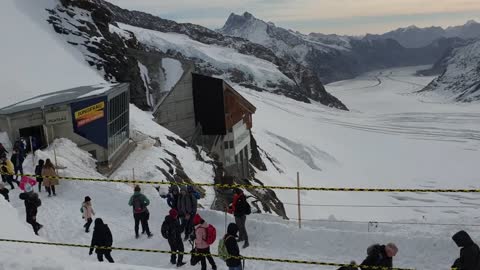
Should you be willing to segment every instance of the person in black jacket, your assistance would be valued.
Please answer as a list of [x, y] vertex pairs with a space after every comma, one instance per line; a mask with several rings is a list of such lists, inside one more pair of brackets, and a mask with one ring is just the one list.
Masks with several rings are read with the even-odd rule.
[[362, 268], [361, 266], [369, 266], [392, 267], [392, 258], [398, 253], [398, 249], [394, 243], [390, 243], [386, 245], [378, 245], [380, 244], [373, 245], [368, 248], [367, 253], [368, 254], [367, 258], [363, 261], [360, 267], [363, 270], [367, 270], [371, 268]]
[[[166, 217], [164, 222], [162, 225], [162, 236], [167, 239], [170, 246], [171, 252], [179, 252], [184, 253], [184, 246], [181, 235], [183, 231], [182, 227], [178, 219], [178, 211], [175, 209], [171, 209]], [[183, 260], [183, 254], [178, 254], [178, 260], [177, 255], [172, 253], [170, 262], [178, 267], [180, 267], [186, 264]]]
[[9, 202], [9, 190], [6, 188], [5, 187], [3, 183], [0, 183], [0, 193], [5, 199], [5, 200]]
[[103, 256], [111, 263], [115, 263], [111, 255], [111, 249], [103, 249], [97, 247], [112, 247], [113, 242], [113, 238], [110, 230], [107, 224], [106, 225], [100, 217], [95, 220], [95, 224], [90, 248], [89, 255], [92, 255], [94, 248], [99, 262], [103, 262]]
[[456, 268], [458, 270], [476, 270], [480, 269], [480, 251], [478, 245], [474, 243], [470, 236], [463, 230], [458, 232], [452, 237], [453, 241], [457, 244], [458, 247], [461, 247], [460, 253], [460, 257], [456, 260], [452, 266], [452, 268]]
[[22, 176], [24, 174], [23, 169], [23, 164], [25, 159], [23, 155], [21, 155], [18, 149], [14, 149], [11, 157], [11, 161], [14, 166], [15, 176], [15, 180], [18, 180], [18, 172], [19, 174], [19, 171]]
[[43, 177], [41, 177], [42, 173], [43, 165], [44, 167], [45, 161], [41, 159], [38, 161], [38, 165], [35, 168], [35, 172], [37, 183], [38, 181], [38, 187], [40, 193], [43, 181]]
[[35, 234], [38, 235], [38, 231], [44, 226], [37, 222], [36, 216], [37, 216], [38, 209], [41, 205], [41, 201], [38, 196], [38, 194], [33, 192], [33, 188], [30, 184], [26, 184], [25, 187], [25, 192], [20, 194], [19, 198], [24, 201], [26, 212], [26, 222], [30, 224], [31, 225], [33, 229]]
[[[230, 223], [228, 226], [227, 230], [227, 234], [224, 236], [225, 246], [229, 255], [231, 256], [240, 257], [240, 253], [239, 248], [237, 241], [237, 234], [239, 230], [238, 226], [234, 223]], [[229, 268], [229, 270], [242, 270], [242, 263], [240, 258], [227, 258], [226, 263]]]

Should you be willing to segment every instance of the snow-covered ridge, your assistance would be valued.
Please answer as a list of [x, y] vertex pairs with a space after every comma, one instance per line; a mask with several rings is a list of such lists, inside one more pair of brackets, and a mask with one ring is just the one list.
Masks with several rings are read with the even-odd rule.
[[480, 100], [480, 41], [476, 41], [468, 45], [455, 49], [449, 54], [442, 59], [443, 65], [445, 65], [443, 73], [421, 91], [425, 93], [432, 92], [439, 94], [449, 101], [467, 102], [478, 101]]

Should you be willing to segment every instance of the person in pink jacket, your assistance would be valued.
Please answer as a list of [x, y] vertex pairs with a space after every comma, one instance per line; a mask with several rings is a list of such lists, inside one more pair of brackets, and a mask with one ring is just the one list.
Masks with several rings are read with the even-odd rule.
[[93, 215], [94, 217], [95, 213], [92, 206], [91, 199], [89, 196], [86, 196], [82, 205], [81, 211], [83, 215], [83, 219], [85, 219], [86, 223], [84, 226], [86, 234], [87, 232], [88, 234], [90, 226], [93, 220]]
[[195, 252], [201, 254], [205, 254], [204, 256], [200, 256], [201, 270], [207, 270], [206, 260], [207, 258], [213, 270], [216, 270], [217, 268], [214, 260], [210, 254], [210, 245], [206, 242], [207, 236], [207, 230], [209, 226], [201, 217], [199, 214], [196, 214], [193, 219], [193, 222], [195, 226], [195, 235], [194, 233], [195, 241]]

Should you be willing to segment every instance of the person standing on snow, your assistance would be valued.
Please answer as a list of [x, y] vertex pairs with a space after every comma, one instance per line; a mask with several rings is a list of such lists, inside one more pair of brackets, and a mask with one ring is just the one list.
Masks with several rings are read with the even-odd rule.
[[182, 186], [180, 194], [178, 198], [177, 205], [179, 215], [182, 227], [184, 228], [185, 234], [185, 240], [188, 240], [188, 238], [192, 233], [194, 224], [192, 220], [195, 215], [197, 211], [197, 199], [193, 194], [188, 192], [186, 187]]
[[207, 270], [206, 262], [207, 259], [212, 267], [212, 270], [217, 270], [216, 264], [210, 252], [210, 244], [207, 242], [209, 226], [201, 217], [199, 214], [196, 214], [193, 219], [193, 223], [195, 226], [194, 235], [193, 233], [191, 237], [193, 238], [195, 245], [195, 252], [199, 254], [199, 258], [201, 263], [201, 270]]
[[457, 244], [457, 246], [461, 248], [460, 252], [460, 256], [454, 263], [451, 267], [460, 270], [476, 270], [480, 269], [480, 250], [477, 244], [476, 245], [468, 234], [468, 233], [462, 230], [456, 233], [451, 239]]
[[[177, 252], [184, 253], [184, 246], [181, 235], [182, 231], [182, 228], [178, 220], [178, 213], [176, 209], [172, 209], [169, 211], [169, 215], [166, 216], [161, 228], [161, 232], [163, 237], [168, 240], [169, 245], [172, 252]], [[172, 253], [171, 256], [170, 263], [179, 267], [180, 267], [186, 264], [183, 260], [183, 254], [178, 254], [178, 260], [177, 258], [177, 254]]]
[[36, 179], [38, 183], [38, 187], [40, 193], [41, 191], [41, 187], [43, 182], [42, 173], [43, 167], [45, 163], [44, 160], [40, 159], [38, 162], [38, 166], [37, 164], [35, 168], [35, 173]]
[[33, 192], [33, 188], [30, 184], [26, 184], [25, 187], [25, 192], [20, 194], [19, 198], [24, 201], [26, 213], [26, 222], [30, 224], [31, 225], [33, 229], [35, 234], [38, 235], [38, 231], [44, 226], [37, 222], [36, 216], [37, 216], [38, 209], [41, 205], [41, 201], [39, 198], [37, 193]]
[[5, 187], [3, 183], [0, 183], [0, 193], [5, 199], [5, 200], [9, 202], [9, 190], [6, 188]]
[[93, 255], [93, 251], [95, 248], [95, 253], [97, 254], [97, 258], [99, 262], [103, 262], [103, 257], [105, 257], [109, 263], [115, 263], [111, 255], [111, 249], [100, 249], [94, 247], [112, 247], [113, 243], [113, 238], [110, 230], [107, 224], [106, 225], [100, 217], [95, 220], [95, 224], [93, 232], [89, 255]]
[[8, 182], [6, 183], [10, 184], [12, 191], [14, 188], [13, 182], [15, 182], [18, 187], [20, 183], [19, 181], [14, 179], [14, 173], [15, 175], [14, 167], [13, 163], [8, 159], [6, 157], [0, 160], [0, 169], [2, 176], [3, 183], [4, 182]]
[[82, 204], [82, 218], [85, 219], [86, 223], [83, 227], [85, 228], [85, 232], [88, 233], [89, 231], [90, 226], [93, 220], [93, 216], [95, 215], [91, 202], [91, 198], [88, 196], [86, 196], [83, 203]]
[[51, 197], [53, 192], [53, 196], [56, 196], [56, 193], [55, 186], [59, 184], [58, 174], [57, 173], [55, 167], [51, 161], [50, 159], [47, 159], [42, 169], [42, 173], [41, 174], [44, 179], [43, 178], [43, 183], [48, 193], [48, 197]]
[[227, 264], [229, 270], [242, 270], [242, 263], [240, 258], [238, 257], [241, 257], [239, 247], [237, 241], [237, 234], [239, 230], [238, 226], [234, 223], [230, 223], [228, 226], [227, 230], [227, 234], [223, 238], [228, 255], [233, 257], [235, 258], [230, 258], [226, 259], [226, 266]]
[[246, 227], [246, 216], [251, 213], [251, 208], [246, 199], [246, 197], [241, 189], [237, 188], [235, 190], [235, 194], [233, 198], [233, 202], [229, 212], [235, 216], [235, 222], [239, 229], [239, 237], [238, 242], [245, 241], [242, 248], [247, 248], [249, 245], [249, 241], [247, 232]]
[[367, 250], [367, 257], [359, 267], [363, 270], [369, 270], [369, 268], [364, 268], [361, 266], [375, 266], [391, 268], [392, 266], [392, 258], [398, 253], [398, 249], [396, 245], [392, 243], [385, 245], [381, 245], [377, 244], [370, 246]]
[[11, 161], [14, 167], [15, 179], [16, 180], [18, 180], [18, 172], [19, 174], [19, 171], [22, 176], [24, 174], [23, 169], [23, 164], [25, 159], [24, 156], [21, 155], [18, 149], [14, 149], [11, 157]]
[[135, 223], [135, 236], [138, 240], [139, 236], [139, 222], [142, 226], [142, 231], [146, 232], [149, 239], [154, 235], [150, 232], [148, 223], [149, 213], [147, 207], [150, 203], [149, 199], [145, 195], [141, 193], [141, 188], [137, 185], [134, 189], [134, 195], [130, 199], [128, 204], [133, 207], [133, 211]]

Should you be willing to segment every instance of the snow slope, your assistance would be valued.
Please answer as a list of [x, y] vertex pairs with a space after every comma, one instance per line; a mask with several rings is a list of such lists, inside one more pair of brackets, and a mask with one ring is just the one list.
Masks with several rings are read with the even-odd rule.
[[444, 100], [451, 101], [467, 102], [480, 101], [480, 40], [468, 45], [454, 49], [450, 54], [445, 56], [446, 67], [443, 73], [425, 88], [423, 90], [424, 93], [433, 92], [444, 97]]
[[169, 92], [170, 92], [180, 79], [184, 72], [181, 62], [175, 59], [169, 58], [166, 58], [162, 59], [162, 68], [164, 69], [166, 77], [165, 80], [165, 84], [163, 88], [164, 91]]
[[4, 0], [0, 12], [0, 33], [2, 33], [2, 49], [0, 55], [2, 62], [0, 66], [0, 87], [2, 95], [0, 102], [0, 107], [7, 106], [19, 101], [38, 95], [83, 85], [90, 85], [104, 82], [103, 78], [87, 65], [80, 53], [60, 40], [46, 21], [48, 14], [45, 8], [51, 8], [57, 4], [57, 0], [40, 0], [36, 1], [26, 0]]
[[[412, 75], [417, 68], [405, 68], [374, 72], [353, 80], [339, 82], [328, 85], [327, 89], [348, 102], [353, 112], [343, 112], [322, 107], [317, 104], [303, 104], [265, 93], [260, 93], [237, 87], [243, 95], [258, 108], [254, 118], [253, 131], [259, 145], [275, 161], [267, 162], [268, 172], [260, 172], [256, 177], [268, 185], [296, 186], [296, 171], [300, 172], [301, 186], [336, 187], [419, 188], [478, 188], [480, 171], [477, 164], [480, 154], [480, 116], [478, 104], [465, 105], [433, 103], [414, 93], [434, 78], [416, 77]], [[332, 218], [348, 220], [369, 221], [476, 223], [475, 207], [480, 196], [468, 194], [364, 193], [331, 192], [302, 192], [303, 207], [303, 217], [307, 219]], [[288, 215], [297, 218], [296, 191], [279, 191], [278, 196], [285, 203]], [[392, 208], [329, 206], [325, 205], [359, 205], [388, 206]], [[449, 206], [454, 208], [431, 208], [427, 206]]]
[[183, 34], [171, 33], [165, 33], [141, 28], [119, 23], [119, 26], [123, 29], [133, 32], [139, 41], [149, 46], [166, 53], [169, 49], [179, 52], [187, 57], [201, 59], [207, 63], [219, 69], [230, 70], [238, 69], [254, 77], [256, 81], [262, 85], [262, 87], [267, 87], [269, 82], [279, 82], [283, 81], [289, 84], [294, 84], [288, 77], [278, 70], [278, 67], [270, 62], [252, 56], [239, 53], [237, 50], [213, 45], [208, 45], [194, 40]]

